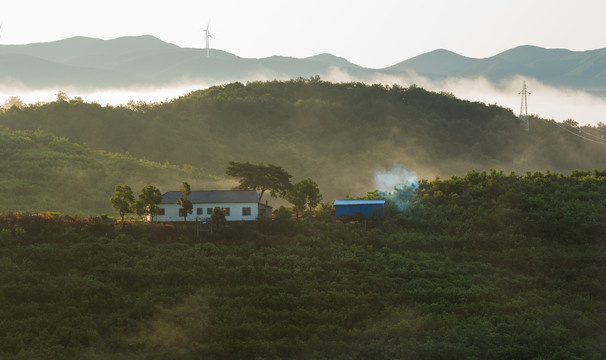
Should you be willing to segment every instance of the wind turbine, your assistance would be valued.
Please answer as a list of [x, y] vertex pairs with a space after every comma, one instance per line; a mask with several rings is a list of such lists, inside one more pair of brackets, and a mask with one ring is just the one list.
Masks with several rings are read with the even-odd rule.
[[209, 39], [212, 38], [214, 39], [210, 33], [209, 29], [209, 25], [208, 23], [206, 29], [202, 30], [202, 31], [206, 32], [205, 39], [206, 47], [207, 59], [209, 56]]

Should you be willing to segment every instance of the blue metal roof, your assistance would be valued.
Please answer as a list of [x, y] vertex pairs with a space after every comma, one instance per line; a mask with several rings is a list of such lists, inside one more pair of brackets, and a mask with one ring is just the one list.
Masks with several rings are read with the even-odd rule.
[[383, 205], [385, 204], [385, 200], [335, 200], [334, 203], [335, 206], [346, 206], [351, 205], [349, 206], [360, 205]]

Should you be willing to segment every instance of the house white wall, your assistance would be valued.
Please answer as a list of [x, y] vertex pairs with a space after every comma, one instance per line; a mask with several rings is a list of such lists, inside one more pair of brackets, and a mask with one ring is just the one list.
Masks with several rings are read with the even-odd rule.
[[[230, 213], [226, 218], [227, 221], [245, 221], [256, 220], [259, 214], [259, 203], [193, 203], [193, 212], [187, 215], [187, 221], [194, 221], [197, 219], [207, 219], [211, 217], [212, 211], [215, 207], [228, 208]], [[160, 209], [164, 209], [164, 215], [159, 215], [155, 217], [155, 221], [164, 222], [180, 222], [185, 221], [183, 217], [179, 215], [180, 206], [176, 204], [162, 204], [158, 205]], [[250, 208], [250, 215], [243, 215], [243, 208]], [[198, 209], [201, 209], [202, 214], [198, 214]], [[211, 209], [209, 215], [207, 209]]]

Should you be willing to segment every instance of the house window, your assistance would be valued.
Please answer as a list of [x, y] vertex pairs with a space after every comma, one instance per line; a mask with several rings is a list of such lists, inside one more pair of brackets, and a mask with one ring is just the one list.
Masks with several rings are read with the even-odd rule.
[[187, 216], [187, 213], [185, 209], [181, 208], [179, 210], [179, 217], [183, 217]]
[[203, 215], [203, 208], [197, 208], [196, 210], [196, 214], [199, 215]]
[[207, 215], [212, 215], [213, 211], [213, 208], [209, 208], [211, 207], [207, 208]]
[[158, 215], [163, 215], [161, 216], [165, 215], [165, 209], [163, 208], [159, 208], [157, 216]]
[[225, 214], [226, 218], [228, 216], [230, 216], [230, 208], [223, 208], [223, 210]]
[[249, 207], [246, 207], [242, 208], [242, 216], [251, 216], [251, 208]]
[[259, 209], [259, 214], [262, 216], [266, 216], [267, 212], [265, 208], [261, 208], [263, 209]]

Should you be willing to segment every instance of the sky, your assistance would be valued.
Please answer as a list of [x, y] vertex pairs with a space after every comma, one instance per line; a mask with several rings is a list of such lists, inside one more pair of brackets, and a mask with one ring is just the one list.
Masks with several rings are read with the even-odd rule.
[[[204, 29], [208, 26], [212, 37], [210, 46], [245, 58], [260, 58], [278, 55], [300, 58], [329, 53], [368, 68], [381, 69], [436, 49], [446, 49], [467, 57], [486, 58], [520, 45], [532, 45], [548, 48], [563, 48], [576, 51], [606, 48], [606, 20], [606, 0], [513, 0], [505, 1], [483, 0], [377, 0], [371, 1], [345, 0], [256, 0], [175, 0], [169, 1], [147, 0], [13, 0], [0, 2], [0, 44], [23, 44], [54, 41], [77, 36], [85, 36], [107, 40], [125, 36], [152, 35], [166, 42], [189, 48], [205, 48]], [[582, 124], [606, 123], [606, 99], [593, 97], [587, 94], [546, 87], [527, 78], [532, 95], [528, 100], [529, 113], [561, 121], [571, 118]], [[382, 79], [375, 82], [407, 86], [414, 83], [430, 90], [451, 92], [460, 98], [505, 106], [519, 112], [522, 79], [516, 79], [506, 86], [497, 88], [481, 80], [463, 81], [435, 84], [422, 79]], [[139, 89], [133, 92], [122, 89], [81, 94], [68, 90], [68, 95], [81, 96], [84, 100], [114, 105], [125, 104], [130, 100], [159, 101], [177, 97], [193, 90], [214, 84], [188, 84], [168, 89]], [[54, 100], [57, 89], [35, 89], [16, 93], [15, 89], [5, 88], [0, 83], [0, 103], [10, 96], [17, 95], [27, 103]], [[357, 81], [345, 75], [322, 74], [323, 79], [331, 81]]]
[[86, 36], [104, 39], [151, 34], [164, 41], [184, 47], [201, 48], [205, 46], [203, 29], [208, 25], [212, 36], [211, 46], [246, 58], [258, 58], [279, 55], [301, 58], [326, 53], [342, 57], [358, 65], [371, 68], [383, 68], [432, 50], [443, 48], [465, 56], [477, 58], [489, 57], [519, 45], [534, 45], [549, 48], [564, 48], [580, 51], [606, 47], [605, 30], [606, 0], [513, 0], [505, 1], [483, 0], [375, 0], [371, 1], [343, 0], [256, 0], [176, 0], [168, 1], [146, 0], [21, 0], [0, 2], [1, 44], [21, 44], [59, 40], [75, 36]]

